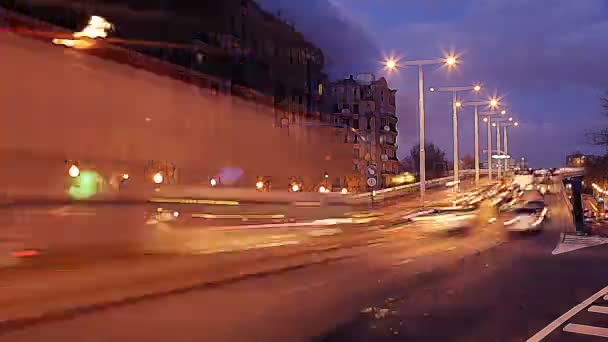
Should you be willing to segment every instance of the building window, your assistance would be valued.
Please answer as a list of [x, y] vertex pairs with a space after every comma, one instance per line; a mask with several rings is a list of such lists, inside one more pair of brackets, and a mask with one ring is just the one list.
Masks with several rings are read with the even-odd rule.
[[323, 85], [324, 84], [320, 83], [318, 85], [318, 95], [323, 95]]
[[357, 140], [359, 140], [359, 136], [355, 134], [354, 137], [354, 142], [356, 145], [359, 141]]
[[355, 171], [359, 171], [359, 164], [357, 163], [353, 163], [353, 165], [352, 170]]
[[359, 114], [359, 104], [353, 104], [353, 113], [358, 114]]
[[353, 128], [358, 129], [359, 129], [359, 120], [357, 119], [353, 119]]
[[292, 123], [295, 123], [296, 121], [296, 113], [294, 112], [292, 112], [292, 117], [291, 115], [292, 121]]
[[298, 98], [298, 103], [301, 104], [303, 103], [303, 96], [299, 95]]
[[335, 104], [334, 107], [334, 108], [333, 112], [336, 113], [340, 112], [339, 104]]
[[367, 128], [368, 130], [371, 129], [372, 120], [371, 116], [369, 119], [368, 117], [367, 124]]

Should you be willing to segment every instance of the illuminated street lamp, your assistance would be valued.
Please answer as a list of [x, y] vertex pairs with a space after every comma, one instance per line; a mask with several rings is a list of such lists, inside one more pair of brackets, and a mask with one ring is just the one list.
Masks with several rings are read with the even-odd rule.
[[70, 177], [75, 178], [79, 176], [80, 172], [79, 168], [74, 163], [73, 166], [72, 164], [68, 170], [68, 173]]
[[[517, 127], [519, 126], [519, 122], [515, 121], [514, 123], [512, 117], [510, 117], [508, 123], [502, 123], [501, 126], [503, 126], [504, 151], [507, 156], [508, 154], [508, 127]], [[507, 173], [509, 168], [508, 163], [509, 159], [505, 159], [504, 171]]]
[[153, 179], [154, 183], [159, 184], [161, 184], [162, 183], [164, 178], [162, 174], [163, 173], [157, 172], [158, 173], [154, 174]]
[[426, 181], [425, 156], [425, 134], [424, 99], [424, 92], [423, 69], [423, 65], [430, 65], [443, 64], [449, 67], [455, 66], [458, 62], [457, 58], [454, 56], [445, 56], [447, 57], [437, 59], [427, 60], [400, 61], [398, 62], [394, 59], [388, 59], [385, 63], [386, 69], [390, 71], [399, 67], [414, 66], [418, 66], [419, 100], [419, 123], [420, 127], [419, 138], [420, 149], [419, 154], [420, 182], [420, 194], [421, 202], [424, 206], [425, 186]]
[[[492, 98], [486, 101], [479, 101], [465, 102], [460, 105], [465, 106], [474, 106], [474, 130], [475, 152], [475, 183], [478, 187], [480, 178], [479, 155], [479, 107], [484, 106], [488, 107], [493, 110], [499, 105], [499, 100]], [[506, 109], [500, 112], [504, 112], [506, 115]]]
[[[491, 136], [491, 132], [490, 117], [494, 115], [506, 115], [507, 111], [505, 109], [498, 111], [499, 110], [494, 110], [482, 112], [478, 113], [484, 117], [483, 119], [484, 123], [488, 123], [487, 128], [487, 147], [488, 169], [488, 177], [491, 182], [492, 178], [492, 157], [491, 153], [492, 147]], [[494, 102], [491, 99], [490, 104]]]
[[214, 177], [212, 177], [209, 181], [210, 185], [213, 187], [217, 186], [219, 184], [218, 180]]
[[[489, 136], [488, 145], [488, 152], [491, 156], [491, 140], [490, 123], [492, 127], [496, 127], [496, 148], [499, 155], [502, 153], [501, 149], [500, 128], [501, 124], [511, 125], [515, 126], [515, 124], [508, 123], [514, 120], [510, 116], [509, 118], [499, 117], [499, 118], [487, 120], [488, 124], [488, 133], [489, 131], [488, 138]], [[501, 159], [498, 159], [497, 172], [497, 176], [499, 180], [502, 176], [502, 163]]]
[[454, 187], [454, 191], [459, 191], [459, 186], [460, 182], [459, 175], [459, 161], [458, 138], [458, 108], [462, 107], [463, 103], [457, 100], [458, 92], [465, 91], [473, 91], [477, 93], [481, 90], [481, 85], [474, 85], [472, 86], [448, 87], [443, 87], [439, 88], [431, 87], [429, 90], [432, 92], [451, 92], [452, 94], [453, 127], [453, 162], [454, 182], [453, 180]]

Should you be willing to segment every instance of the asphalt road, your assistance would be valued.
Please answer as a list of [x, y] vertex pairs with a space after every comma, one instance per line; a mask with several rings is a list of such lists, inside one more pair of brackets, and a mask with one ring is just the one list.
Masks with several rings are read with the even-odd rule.
[[[213, 255], [175, 260], [153, 259], [154, 278], [142, 278], [142, 274], [149, 271], [150, 261], [118, 259], [107, 269], [100, 265], [66, 266], [61, 270], [31, 269], [4, 275], [0, 330], [0, 341], [58, 340], [289, 341], [427, 341], [523, 341], [540, 332], [543, 341], [594, 341], [583, 333], [603, 331], [588, 327], [608, 327], [608, 315], [597, 312], [602, 303], [608, 305], [601, 292], [592, 302], [587, 299], [608, 285], [608, 272], [603, 271], [608, 257], [606, 246], [584, 248], [557, 255], [552, 254], [564, 230], [570, 229], [565, 207], [555, 196], [548, 196], [552, 217], [543, 234], [509, 236], [502, 231], [500, 223], [479, 225], [468, 231], [453, 235], [422, 233], [406, 226], [366, 227], [360, 232], [342, 226], [340, 234], [319, 235], [317, 241], [304, 246], [290, 245], [243, 252], [221, 257]], [[25, 311], [26, 297], [46, 286], [73, 284], [49, 295], [30, 299], [30, 309], [38, 307], [38, 311]], [[570, 247], [598, 243], [590, 240], [568, 237], [565, 242]], [[39, 280], [44, 275], [44, 286], [34, 287], [27, 281], [16, 285], [11, 280]], [[580, 310], [552, 325], [553, 321], [581, 303]], [[148, 279], [145, 284], [125, 281], [129, 279]], [[106, 279], [111, 279], [114, 286], [103, 286]], [[122, 270], [122, 276], [116, 276], [116, 270]], [[87, 289], [91, 282], [97, 289]], [[234, 274], [227, 278], [219, 275]]]

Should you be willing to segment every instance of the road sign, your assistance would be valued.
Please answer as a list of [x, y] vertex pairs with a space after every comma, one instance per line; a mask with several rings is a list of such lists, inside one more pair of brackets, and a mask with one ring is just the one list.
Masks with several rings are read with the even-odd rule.
[[375, 165], [369, 165], [367, 168], [367, 173], [368, 177], [373, 177], [375, 176], [377, 172], [376, 167]]
[[367, 185], [370, 187], [375, 187], [377, 184], [377, 179], [375, 177], [371, 177], [367, 179]]
[[510, 155], [492, 155], [492, 159], [509, 159], [511, 158]]

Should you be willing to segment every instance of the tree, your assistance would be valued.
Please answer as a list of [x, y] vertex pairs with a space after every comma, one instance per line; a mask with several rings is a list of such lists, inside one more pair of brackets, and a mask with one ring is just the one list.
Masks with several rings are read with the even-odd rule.
[[460, 162], [460, 167], [464, 170], [470, 169], [474, 169], [475, 167], [475, 161], [473, 157], [470, 155], [468, 154], [464, 156]]
[[[432, 179], [441, 177], [446, 176], [448, 167], [444, 152], [437, 146], [432, 143], [426, 143], [425, 146], [425, 155], [426, 175], [426, 179]], [[414, 165], [415, 170], [419, 175], [419, 153], [420, 145], [418, 144], [413, 146], [410, 152], [410, 157]]]
[[400, 165], [400, 172], [408, 172], [415, 173], [417, 169], [416, 164], [418, 161], [413, 160], [411, 156], [407, 156], [401, 160]]

